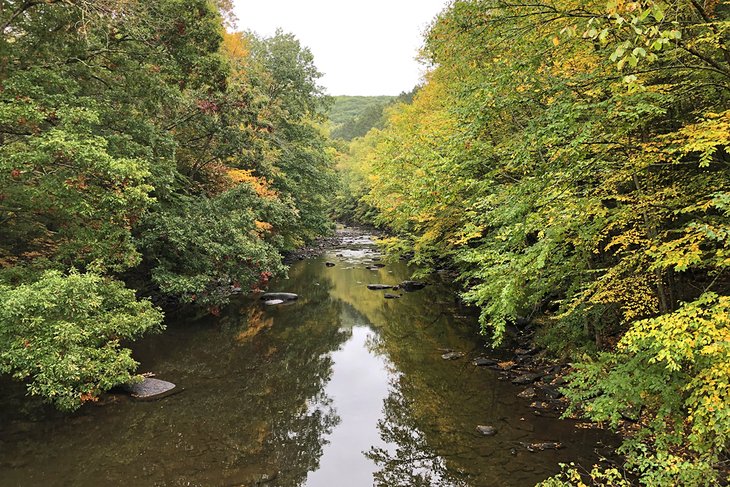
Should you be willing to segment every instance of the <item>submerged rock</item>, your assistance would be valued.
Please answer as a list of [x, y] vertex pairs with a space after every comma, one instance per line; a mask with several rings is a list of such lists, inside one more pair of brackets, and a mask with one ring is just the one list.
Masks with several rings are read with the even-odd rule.
[[384, 296], [385, 299], [399, 299], [401, 296], [388, 293], [385, 293]]
[[412, 292], [415, 291], [420, 290], [426, 287], [426, 283], [417, 281], [404, 281], [400, 283], [400, 288], [408, 292]]
[[493, 436], [497, 434], [497, 430], [496, 427], [487, 425], [478, 425], [476, 428], [478, 432], [485, 436]]
[[328, 267], [334, 267], [336, 264], [333, 262], [327, 262], [324, 264]]
[[549, 450], [555, 450], [563, 448], [563, 445], [559, 442], [540, 442], [528, 443], [520, 442], [527, 450], [531, 452]]
[[260, 299], [266, 301], [278, 300], [285, 301], [292, 301], [298, 299], [298, 295], [291, 293], [282, 293], [276, 292], [274, 293], [264, 293]]
[[465, 354], [461, 352], [449, 352], [442, 355], [441, 358], [445, 360], [456, 360], [462, 358]]
[[124, 389], [135, 399], [148, 401], [149, 400], [157, 400], [171, 395], [181, 391], [182, 389], [177, 387], [175, 384], [166, 381], [147, 377], [142, 382], [125, 386]]

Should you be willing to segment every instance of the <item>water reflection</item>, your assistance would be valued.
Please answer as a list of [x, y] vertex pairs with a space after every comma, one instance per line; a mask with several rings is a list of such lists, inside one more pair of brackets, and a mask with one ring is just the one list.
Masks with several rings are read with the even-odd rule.
[[[130, 485], [139, 486], [249, 486], [271, 478], [266, 485], [286, 487], [355, 486], [445, 486], [530, 485], [556, 471], [558, 461], [592, 461], [597, 435], [564, 422], [535, 416], [515, 397], [515, 387], [496, 380], [491, 372], [471, 366], [468, 360], [443, 361], [441, 355], [446, 348], [474, 354], [482, 348], [472, 319], [460, 319], [451, 290], [438, 284], [391, 301], [365, 287], [369, 283], [396, 284], [410, 275], [403, 263], [372, 270], [366, 268], [377, 256], [369, 240], [360, 238], [351, 245], [322, 258], [297, 263], [290, 271], [290, 278], [274, 284], [276, 291], [296, 292], [301, 298], [291, 306], [265, 307], [257, 300], [242, 298], [221, 312], [221, 317], [173, 319], [166, 333], [140, 342], [134, 351], [143, 368], [186, 388], [183, 393], [152, 403], [131, 402], [123, 396], [105, 407], [87, 407], [68, 417], [17, 400], [17, 394], [4, 394], [0, 401], [0, 486]], [[569, 446], [564, 450], [532, 454], [519, 447], [519, 441], [558, 440]], [[497, 426], [499, 435], [487, 439], [474, 431], [477, 423]], [[325, 259], [337, 262], [334, 268], [324, 266]]]

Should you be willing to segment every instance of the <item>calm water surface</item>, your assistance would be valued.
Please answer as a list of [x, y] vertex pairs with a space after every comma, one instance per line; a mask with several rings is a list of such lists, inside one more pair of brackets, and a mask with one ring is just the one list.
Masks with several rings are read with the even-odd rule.
[[[325, 256], [295, 263], [286, 279], [273, 283], [272, 290], [298, 293], [301, 299], [289, 306], [266, 307], [251, 297], [240, 297], [216, 318], [170, 318], [166, 333], [136, 343], [134, 350], [142, 371], [149, 371], [186, 389], [181, 393], [156, 402], [134, 402], [121, 395], [104, 407], [89, 406], [68, 417], [19, 399], [21, 390], [4, 382], [0, 407], [0, 486], [245, 486], [262, 485], [288, 487], [375, 486], [528, 486], [556, 472], [558, 462], [577, 461], [589, 466], [607, 439], [605, 433], [578, 428], [571, 422], [535, 416], [510, 383], [498, 380], [495, 372], [470, 365], [470, 359], [484, 351], [483, 342], [475, 335], [476, 321], [457, 308], [452, 290], [437, 282], [423, 290], [387, 301], [381, 291], [368, 291], [367, 283], [396, 284], [410, 276], [405, 264], [392, 264], [375, 271], [364, 268], [378, 258], [370, 238], [353, 232], [345, 237], [342, 247]], [[567, 448], [530, 454], [519, 442], [561, 441]], [[445, 361], [441, 357], [445, 348], [467, 353], [462, 360]], [[480, 424], [497, 426], [497, 436], [483, 437], [474, 428]], [[335, 267], [325, 267], [325, 260], [337, 263]]]

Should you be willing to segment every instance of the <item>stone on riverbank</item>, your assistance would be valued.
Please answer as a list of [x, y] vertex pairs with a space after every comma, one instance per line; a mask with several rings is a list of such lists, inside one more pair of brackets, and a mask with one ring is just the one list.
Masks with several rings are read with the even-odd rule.
[[528, 373], [519, 376], [513, 379], [512, 383], [516, 385], [526, 385], [531, 384], [541, 378], [545, 374], [537, 373]]
[[532, 399], [536, 397], [537, 396], [537, 392], [535, 388], [534, 387], [530, 387], [519, 393], [517, 396], [524, 399]]

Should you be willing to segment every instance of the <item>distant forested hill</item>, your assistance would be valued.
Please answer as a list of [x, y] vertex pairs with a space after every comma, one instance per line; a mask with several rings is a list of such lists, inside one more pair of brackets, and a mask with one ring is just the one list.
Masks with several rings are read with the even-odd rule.
[[397, 97], [391, 96], [335, 96], [335, 101], [329, 112], [329, 117], [333, 125], [332, 137], [348, 140], [365, 135], [370, 129], [378, 124], [382, 116], [383, 108]]

